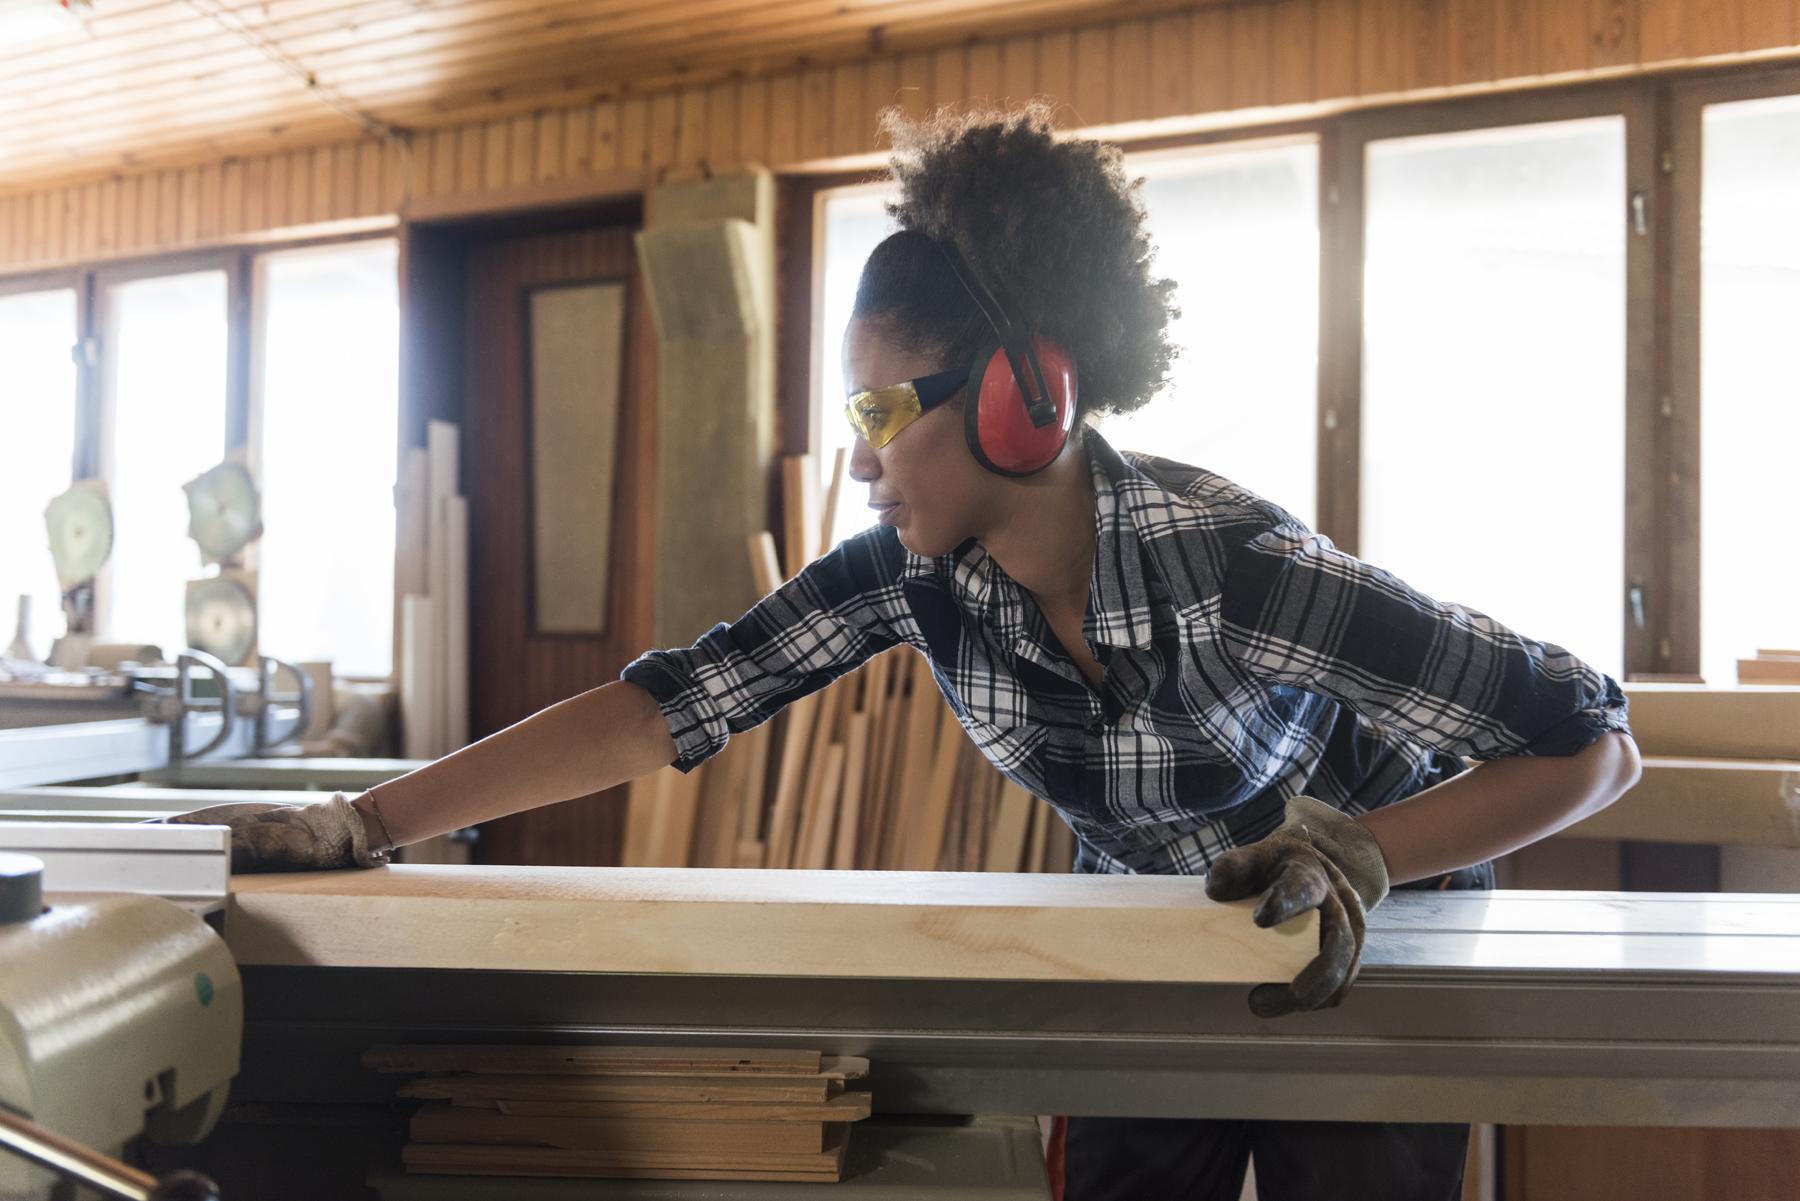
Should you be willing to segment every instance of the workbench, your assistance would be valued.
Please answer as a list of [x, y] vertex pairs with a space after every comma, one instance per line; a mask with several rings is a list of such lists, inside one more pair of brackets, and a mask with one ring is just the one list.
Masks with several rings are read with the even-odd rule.
[[[1011, 1113], [1576, 1124], [1800, 1127], [1800, 897], [1546, 892], [1458, 893], [1397, 892], [1372, 914], [1362, 977], [1340, 1009], [1264, 1022], [1248, 1013], [1244, 986], [1186, 982], [1191, 966], [1154, 954], [1135, 979], [1016, 979], [1017, 971], [969, 969], [957, 978], [900, 978], [879, 968], [880, 948], [856, 948], [856, 969], [831, 976], [746, 972], [695, 953], [678, 972], [572, 970], [549, 955], [538, 969], [444, 968], [442, 941], [420, 953], [398, 921], [390, 944], [373, 917], [355, 934], [353, 964], [307, 961], [323, 945], [304, 935], [285, 952], [239, 953], [248, 1011], [243, 1072], [235, 1096], [255, 1102], [383, 1102], [392, 1088], [359, 1066], [362, 1050], [380, 1042], [623, 1042], [806, 1047], [869, 1058], [878, 1112]], [[273, 946], [267, 909], [248, 945]], [[853, 892], [856, 873], [793, 873], [835, 878]], [[448, 923], [456, 902], [439, 897]]]

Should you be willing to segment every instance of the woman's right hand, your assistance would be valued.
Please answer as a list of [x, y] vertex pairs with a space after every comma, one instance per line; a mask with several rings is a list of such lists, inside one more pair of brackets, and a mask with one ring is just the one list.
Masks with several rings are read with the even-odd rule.
[[231, 830], [231, 867], [234, 872], [270, 872], [378, 867], [388, 863], [389, 849], [375, 849], [362, 813], [340, 792], [326, 800], [296, 805], [267, 802], [221, 804], [161, 819], [168, 824], [226, 825]]

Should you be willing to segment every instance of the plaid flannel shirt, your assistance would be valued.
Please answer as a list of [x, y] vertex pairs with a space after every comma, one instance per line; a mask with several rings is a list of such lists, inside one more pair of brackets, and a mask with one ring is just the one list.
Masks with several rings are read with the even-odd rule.
[[1439, 602], [1343, 551], [1277, 506], [1213, 473], [1143, 455], [1122, 455], [1090, 430], [1085, 436], [1095, 484], [1097, 544], [1083, 633], [1105, 676], [1096, 690], [1067, 656], [1032, 599], [972, 540], [939, 558], [906, 552], [892, 528], [877, 527], [842, 542], [731, 624], [718, 624], [689, 648], [652, 651], [629, 664], [621, 675], [652, 693], [669, 723], [681, 770], [690, 770], [741, 733], [884, 651], [904, 643], [928, 657], [935, 680], [970, 737], [1000, 772], [1052, 805], [1078, 836], [1077, 872], [1203, 874], [1221, 851], [1259, 839], [1281, 823], [1285, 798], [1303, 792], [1354, 815], [1404, 798], [1466, 770], [1463, 760], [1519, 755], [1571, 756], [1610, 730], [1628, 731], [1625, 698], [1616, 682], [1554, 644], [1532, 641], [1463, 605]]

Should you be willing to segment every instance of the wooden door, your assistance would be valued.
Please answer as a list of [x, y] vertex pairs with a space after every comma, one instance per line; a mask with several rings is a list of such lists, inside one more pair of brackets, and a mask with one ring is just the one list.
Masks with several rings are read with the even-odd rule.
[[[631, 226], [617, 226], [502, 239], [471, 245], [467, 259], [463, 378], [465, 492], [470, 500], [470, 616], [471, 734], [478, 739], [542, 708], [618, 678], [620, 669], [648, 645], [652, 621], [654, 337], [646, 295], [637, 271]], [[596, 634], [545, 633], [537, 629], [532, 601], [531, 362], [529, 299], [534, 289], [613, 279], [626, 280], [605, 628]], [[474, 853], [478, 862], [522, 864], [608, 864], [618, 862], [623, 820], [623, 788], [487, 823]]]

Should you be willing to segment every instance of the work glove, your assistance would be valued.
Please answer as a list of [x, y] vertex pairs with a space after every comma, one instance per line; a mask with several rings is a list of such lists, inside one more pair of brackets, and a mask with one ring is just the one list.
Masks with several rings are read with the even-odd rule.
[[231, 870], [238, 872], [316, 870], [382, 866], [388, 862], [392, 848], [372, 846], [362, 814], [339, 792], [326, 800], [298, 805], [264, 802], [220, 804], [159, 820], [165, 823], [180, 824], [227, 825], [231, 831]]
[[1320, 911], [1320, 952], [1290, 983], [1257, 985], [1248, 998], [1253, 1014], [1264, 1019], [1338, 1005], [1356, 978], [1365, 937], [1365, 915], [1388, 894], [1389, 882], [1384, 858], [1374, 837], [1358, 821], [1314, 798], [1298, 795], [1287, 801], [1284, 824], [1260, 841], [1224, 853], [1215, 861], [1206, 883], [1207, 896], [1224, 902], [1263, 894], [1252, 915], [1257, 926], [1272, 927], [1314, 908]]

